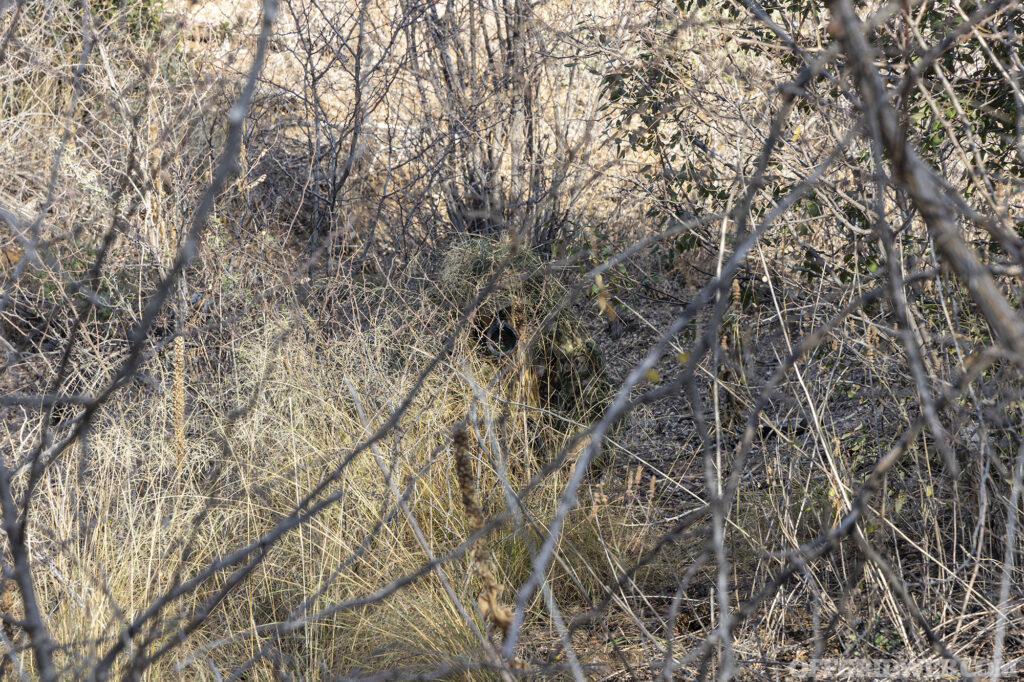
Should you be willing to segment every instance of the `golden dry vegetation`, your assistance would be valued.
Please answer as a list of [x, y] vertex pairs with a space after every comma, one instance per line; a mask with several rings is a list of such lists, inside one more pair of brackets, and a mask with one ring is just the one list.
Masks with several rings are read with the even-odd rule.
[[778, 679], [817, 661], [869, 662], [946, 663], [960, 675], [997, 662], [1009, 676], [1024, 663], [1021, 401], [1022, 83], [1020, 3], [848, 3], [752, 2], [267, 0], [261, 5], [143, 1], [54, 2], [0, 6], [0, 509], [2, 513], [0, 678], [7, 679]]

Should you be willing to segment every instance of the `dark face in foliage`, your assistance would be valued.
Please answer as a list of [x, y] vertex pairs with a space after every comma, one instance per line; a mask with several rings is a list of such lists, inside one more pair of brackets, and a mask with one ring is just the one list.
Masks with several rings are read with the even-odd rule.
[[505, 355], [509, 354], [514, 350], [518, 340], [518, 335], [514, 328], [502, 319], [497, 316], [491, 323], [483, 335], [488, 350], [495, 355]]

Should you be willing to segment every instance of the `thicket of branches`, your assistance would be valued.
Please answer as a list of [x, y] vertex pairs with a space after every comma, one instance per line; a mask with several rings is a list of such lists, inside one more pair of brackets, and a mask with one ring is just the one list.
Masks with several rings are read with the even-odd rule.
[[16, 0], [0, 8], [0, 343], [2, 350], [0, 668], [17, 679], [516, 679], [776, 679], [815, 659], [950, 660], [967, 680], [985, 663], [1012, 672], [1024, 654], [1022, 495], [1024, 167], [1024, 13], [1019, 2], [705, 2], [530, 3], [525, 0], [265, 0], [258, 14], [230, 7]]

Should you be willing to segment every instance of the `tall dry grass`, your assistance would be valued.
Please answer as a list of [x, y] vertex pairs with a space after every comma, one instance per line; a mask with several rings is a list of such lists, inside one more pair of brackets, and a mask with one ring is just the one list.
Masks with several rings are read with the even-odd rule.
[[[391, 415], [443, 338], [446, 308], [422, 303], [410, 311], [417, 324], [396, 324], [394, 303], [380, 310], [363, 330], [354, 328], [342, 338], [324, 336], [312, 318], [295, 316], [284, 307], [243, 318], [217, 351], [217, 382], [209, 382], [204, 356], [220, 333], [186, 338], [182, 382], [188, 405], [184, 435], [179, 429], [176, 353], [147, 362], [146, 373], [165, 378], [162, 389], [140, 388], [98, 414], [84, 449], [68, 452], [63, 466], [50, 468], [38, 486], [34, 533], [39, 597], [56, 641], [85, 643], [58, 663], [83, 675], [123, 625], [174, 584], [204, 569], [227, 549], [248, 545], [272, 528]], [[323, 496], [337, 496], [336, 504], [272, 546], [251, 578], [222, 601], [200, 628], [148, 673], [152, 680], [181, 675], [202, 678], [235, 670], [266, 645], [275, 651], [248, 674], [272, 678], [276, 668], [314, 676], [328, 672], [440, 666], [480, 650], [488, 626], [478, 610], [466, 555], [423, 573], [424, 562], [457, 551], [483, 519], [470, 522], [464, 514], [450, 436], [455, 423], [470, 418], [469, 469], [487, 517], [506, 509], [505, 490], [519, 490], [544, 461], [535, 434], [515, 425], [545, 426], [548, 441], [567, 438], [576, 428], [571, 422], [544, 418], [541, 407], [514, 393], [520, 381], [486, 383], [495, 368], [472, 335], [453, 348], [442, 368], [433, 373], [387, 439], [349, 463]], [[572, 575], [572, 587], [555, 580], [554, 601], [570, 611], [598, 597], [616, 548], [606, 542], [596, 514], [608, 504], [587, 502], [563, 542], [563, 569]], [[551, 514], [562, 475], [555, 474], [523, 497], [515, 516], [492, 532], [494, 579], [511, 585], [530, 571], [529, 549]], [[168, 643], [224, 584], [218, 579], [167, 609], [151, 635], [155, 648]], [[370, 598], [413, 575], [412, 583], [378, 601]], [[419, 324], [435, 326], [437, 337], [409, 338]], [[446, 580], [473, 621], [466, 622], [441, 581]]]
[[[523, 16], [496, 4], [337, 3], [284, 4], [268, 65], [244, 122], [238, 173], [214, 200], [196, 256], [174, 281], [167, 278], [225, 142], [225, 121], [253, 52], [258, 25], [206, 19], [198, 29], [180, 14], [140, 2], [89, 9], [61, 2], [4, 9], [0, 85], [0, 235], [4, 476], [24, 514], [7, 508], [0, 597], [5, 673], [39, 675], [37, 625], [48, 633], [61, 676], [86, 679], [110, 655], [113, 675], [154, 679], [508, 678], [517, 674], [578, 679], [726, 674], [731, 663], [768, 677], [807, 657], [890, 658], [1020, 656], [1020, 384], [1013, 358], [894, 184], [871, 194], [872, 143], [855, 128], [865, 112], [829, 79], [842, 75], [823, 17], [800, 14], [801, 49], [821, 59], [797, 74], [773, 50], [764, 18], [737, 5], [696, 9], [623, 3], [551, 4]], [[969, 204], [990, 231], [1022, 214], [1013, 176], [974, 172], [957, 139], [971, 124], [956, 118], [937, 154], [953, 195], [988, 177]], [[963, 231], [1010, 303], [1020, 306], [1013, 238], [995, 246], [973, 217]], [[82, 428], [81, 418], [129, 358], [134, 338], [144, 359]], [[868, 215], [878, 208], [899, 230], [892, 272]], [[653, 112], [608, 93], [608, 76], [637, 77]], [[483, 340], [496, 320], [514, 327], [520, 341], [508, 356]], [[23, 548], [40, 616], [30, 623], [15, 562]], [[154, 292], [169, 302], [141, 337], [135, 334]], [[467, 444], [456, 459], [451, 434], [462, 423]], [[944, 428], [924, 419], [929, 394]], [[666, 92], [643, 90], [654, 73]]]

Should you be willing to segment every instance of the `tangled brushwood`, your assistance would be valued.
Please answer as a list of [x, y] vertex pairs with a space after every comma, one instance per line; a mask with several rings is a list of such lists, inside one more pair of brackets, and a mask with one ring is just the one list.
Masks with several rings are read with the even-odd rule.
[[740, 680], [827, 677], [1016, 679], [1024, 668], [1024, 100], [1024, 7], [1019, 0], [646, 1], [408, 0], [264, 0], [259, 4], [175, 0], [0, 2], [0, 680]]

